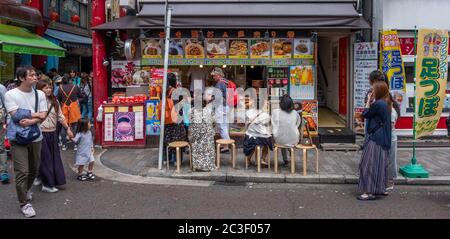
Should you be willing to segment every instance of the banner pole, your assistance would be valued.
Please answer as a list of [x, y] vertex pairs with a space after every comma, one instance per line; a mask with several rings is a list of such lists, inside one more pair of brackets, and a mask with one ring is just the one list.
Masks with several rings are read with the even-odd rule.
[[399, 172], [404, 176], [408, 178], [428, 178], [429, 174], [422, 165], [418, 164], [417, 165], [416, 154], [416, 136], [417, 138], [416, 131], [416, 87], [417, 79], [416, 75], [417, 61], [417, 55], [418, 51], [417, 46], [418, 36], [417, 32], [417, 28], [415, 25], [414, 30], [414, 48], [415, 52], [414, 63], [414, 102], [413, 125], [413, 155], [411, 159], [411, 164], [400, 167]]

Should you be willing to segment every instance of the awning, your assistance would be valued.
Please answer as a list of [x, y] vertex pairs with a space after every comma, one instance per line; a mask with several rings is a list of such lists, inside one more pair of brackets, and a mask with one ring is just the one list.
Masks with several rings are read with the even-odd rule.
[[[217, 3], [211, 2], [207, 3], [203, 2], [179, 2], [169, 4], [173, 7], [171, 27], [176, 28], [276, 28], [304, 29], [306, 28], [323, 29], [368, 29], [370, 26], [355, 9], [351, 2], [285, 2], [281, 3], [277, 2], [237, 2]], [[137, 23], [141, 28], [160, 28], [163, 26], [165, 9], [163, 3], [148, 3], [147, 1], [139, 13]]]
[[37, 9], [23, 5], [14, 0], [3, 0], [1, 4], [0, 11], [0, 18], [8, 19], [8, 20], [19, 23], [29, 25], [33, 25], [43, 26], [43, 22], [42, 17], [40, 13]]
[[139, 21], [138, 17], [134, 16], [123, 16], [125, 17], [120, 17], [120, 18], [110, 22], [93, 27], [90, 29], [97, 30], [116, 30], [114, 29], [121, 30], [125, 30], [129, 29], [129, 30], [142, 28], [139, 23]]
[[55, 56], [64, 57], [65, 55], [65, 49], [60, 47], [37, 35], [29, 32], [26, 29], [18, 27], [8, 25], [0, 24], [0, 44], [2, 47], [2, 51], [6, 52], [37, 55]]
[[50, 36], [48, 37], [54, 38], [60, 40], [63, 47], [84, 48], [91, 48], [92, 43], [92, 39], [90, 38], [74, 34], [64, 32], [51, 29], [47, 29], [45, 33], [45, 35]]

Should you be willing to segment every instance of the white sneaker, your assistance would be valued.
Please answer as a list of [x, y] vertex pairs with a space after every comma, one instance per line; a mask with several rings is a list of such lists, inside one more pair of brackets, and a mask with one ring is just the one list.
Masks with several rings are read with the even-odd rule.
[[42, 180], [39, 178], [35, 178], [34, 182], [33, 183], [34, 186], [38, 186], [42, 184]]
[[77, 151], [77, 146], [75, 144], [74, 149], [74, 151]]
[[21, 208], [21, 212], [23, 213], [26, 218], [34, 217], [36, 214], [36, 213], [31, 204], [29, 203], [28, 203]]
[[60, 191], [55, 187], [47, 187], [43, 185], [42, 187], [42, 191], [44, 192], [53, 193]]
[[68, 150], [67, 149], [67, 146], [65, 145], [64, 145], [60, 148], [64, 151]]
[[32, 201], [32, 194], [34, 194], [30, 191], [28, 191], [27, 194], [27, 199], [30, 201]]

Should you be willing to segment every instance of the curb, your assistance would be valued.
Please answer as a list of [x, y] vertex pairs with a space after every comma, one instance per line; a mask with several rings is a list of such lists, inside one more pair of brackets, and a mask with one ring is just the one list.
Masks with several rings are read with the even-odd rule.
[[[231, 170], [211, 172], [192, 172], [188, 169], [182, 170], [180, 174], [176, 174], [174, 167], [171, 167], [169, 173], [165, 169], [161, 170], [155, 168], [149, 169], [145, 175], [139, 175], [136, 173], [126, 173], [131, 171], [116, 165], [112, 168], [107, 164], [103, 164], [101, 157], [108, 149], [104, 149], [96, 158], [96, 162], [105, 168], [113, 172], [119, 173], [123, 176], [138, 177], [145, 183], [145, 178], [164, 179], [168, 180], [169, 184], [174, 184], [176, 180], [186, 181], [197, 182], [207, 182], [211, 184], [214, 182], [237, 183], [287, 183], [310, 184], [358, 184], [358, 176], [354, 174], [316, 174], [314, 173], [304, 176], [300, 173], [295, 174], [285, 173], [262, 172], [258, 173], [253, 170], [246, 171], [240, 170]], [[406, 178], [400, 175], [395, 180], [395, 184], [400, 185], [450, 185], [450, 176], [433, 176], [429, 178]], [[142, 183], [135, 178], [132, 181], [136, 183]], [[107, 179], [108, 175], [101, 177]]]

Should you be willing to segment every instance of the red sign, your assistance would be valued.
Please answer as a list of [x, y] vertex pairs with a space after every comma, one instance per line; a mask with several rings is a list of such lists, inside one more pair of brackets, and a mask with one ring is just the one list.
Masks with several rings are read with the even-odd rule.
[[414, 55], [414, 38], [399, 38], [400, 42], [401, 50], [401, 54], [404, 55]]
[[339, 113], [343, 115], [347, 115], [347, 63], [348, 41], [348, 37], [344, 37], [339, 40]]
[[[414, 55], [414, 38], [399, 38], [401, 47], [401, 54], [404, 55]], [[448, 50], [448, 55], [450, 55], [450, 47]]]

